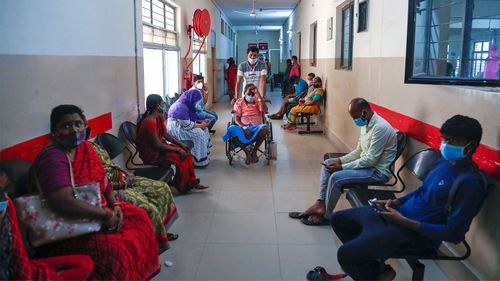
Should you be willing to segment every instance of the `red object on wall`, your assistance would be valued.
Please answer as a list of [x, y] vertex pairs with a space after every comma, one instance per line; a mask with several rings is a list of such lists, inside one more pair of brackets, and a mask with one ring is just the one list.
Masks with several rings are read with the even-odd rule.
[[[408, 116], [399, 113], [378, 105], [370, 103], [371, 107], [375, 111], [386, 120], [395, 128], [400, 131], [405, 132], [408, 136], [425, 144], [432, 148], [439, 150], [440, 144], [439, 138], [441, 135], [439, 128]], [[479, 167], [487, 172], [492, 176], [496, 178], [500, 178], [500, 151], [486, 145], [480, 144], [473, 157], [474, 162], [478, 164]]]
[[257, 47], [257, 43], [248, 43], [248, 48], [253, 47]]
[[[37, 155], [50, 140], [50, 136], [51, 135], [47, 134], [6, 148], [0, 151], [0, 161], [16, 159], [17, 160], [22, 160], [33, 161]], [[91, 134], [90, 139], [112, 128], [112, 116], [111, 112], [110, 112], [88, 120], [88, 124], [91, 129]]]
[[258, 43], [258, 46], [259, 50], [263, 50], [264, 51], [268, 50], [268, 43]]

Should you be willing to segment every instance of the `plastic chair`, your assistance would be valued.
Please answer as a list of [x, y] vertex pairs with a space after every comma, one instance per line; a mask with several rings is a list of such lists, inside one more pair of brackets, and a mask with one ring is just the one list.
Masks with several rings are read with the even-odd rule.
[[0, 161], [0, 166], [4, 169], [10, 181], [10, 184], [7, 188], [7, 192], [11, 198], [16, 198], [28, 194], [28, 181], [32, 164], [31, 162], [23, 160], [6, 160], [1, 162]]
[[[162, 166], [144, 165], [142, 164], [137, 167], [134, 167], [133, 171], [136, 176], [140, 176], [162, 181], [168, 182], [172, 179], [175, 174], [174, 170], [168, 166]], [[97, 144], [104, 148], [108, 153], [111, 159], [114, 159], [126, 149], [128, 149], [127, 146], [122, 143], [120, 139], [115, 136], [108, 133], [104, 133], [97, 136], [95, 140]]]

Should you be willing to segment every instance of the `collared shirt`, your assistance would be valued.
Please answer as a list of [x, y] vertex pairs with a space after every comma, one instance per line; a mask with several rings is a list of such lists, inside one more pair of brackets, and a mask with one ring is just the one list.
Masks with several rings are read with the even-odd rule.
[[[237, 76], [242, 76], [244, 77], [243, 82], [243, 90], [247, 84], [254, 84], [259, 90], [261, 76], [267, 76], [267, 66], [265, 62], [259, 60], [254, 66], [253, 69], [250, 65], [248, 61], [243, 62], [239, 64], [237, 74]], [[241, 93], [237, 93], [238, 95]]]
[[377, 114], [374, 113], [368, 124], [362, 127], [357, 146], [352, 152], [340, 158], [343, 170], [351, 169], [375, 168], [385, 175], [391, 177], [390, 166], [395, 159], [397, 147], [397, 139], [395, 129], [384, 119]]
[[249, 103], [243, 98], [239, 98], [234, 105], [235, 116], [241, 117], [241, 122], [245, 125], [251, 125], [256, 126], [262, 124], [262, 113], [260, 110], [260, 105], [258, 101], [256, 101], [253, 103]]

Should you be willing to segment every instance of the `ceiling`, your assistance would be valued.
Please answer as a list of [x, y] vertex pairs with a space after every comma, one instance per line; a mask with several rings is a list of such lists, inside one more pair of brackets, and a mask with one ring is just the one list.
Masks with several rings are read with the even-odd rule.
[[253, 5], [253, 0], [214, 0], [222, 10], [236, 30], [242, 31], [247, 30], [279, 30], [283, 24], [288, 18], [293, 11], [300, 0], [255, 0], [255, 10], [256, 16], [252, 16], [250, 15]]

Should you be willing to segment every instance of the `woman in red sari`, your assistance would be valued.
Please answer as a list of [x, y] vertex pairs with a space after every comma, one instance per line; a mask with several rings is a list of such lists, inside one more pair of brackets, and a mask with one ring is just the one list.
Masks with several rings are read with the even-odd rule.
[[[53, 109], [51, 115], [51, 143], [40, 153], [34, 166], [36, 174], [42, 191], [47, 200], [49, 207], [62, 216], [78, 218], [85, 218], [102, 221], [102, 227], [101, 232], [84, 235], [43, 246], [41, 250], [48, 255], [81, 254], [90, 256], [94, 261], [94, 269], [89, 279], [96, 280], [145, 280], [151, 278], [160, 270], [158, 254], [159, 248], [152, 225], [145, 211], [126, 202], [115, 202], [110, 184], [107, 179], [102, 162], [90, 143], [85, 141], [87, 127], [85, 118], [81, 109], [73, 105], [60, 105]], [[70, 160], [76, 185], [99, 182], [101, 193], [101, 206], [94, 206], [74, 198], [70, 177]]]
[[227, 79], [229, 94], [230, 98], [229, 99], [231, 102], [235, 97], [235, 88], [236, 82], [237, 68], [235, 64], [234, 58], [230, 58], [228, 62], [229, 63], [228, 67], [226, 71]]
[[189, 147], [185, 145], [167, 133], [165, 123], [163, 116], [166, 111], [166, 106], [161, 96], [156, 94], [152, 94], [147, 97], [146, 104], [146, 111], [143, 116], [138, 125], [136, 142], [140, 158], [146, 163], [160, 165], [164, 163], [172, 163], [176, 165], [176, 173], [172, 185], [181, 193], [188, 193], [191, 189], [200, 190], [208, 188], [202, 185], [195, 175], [193, 160]]

